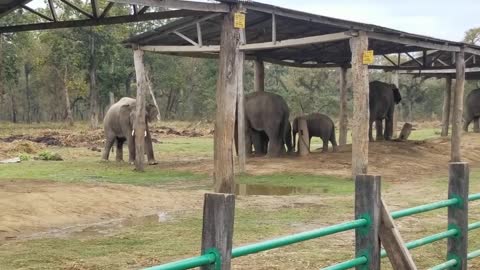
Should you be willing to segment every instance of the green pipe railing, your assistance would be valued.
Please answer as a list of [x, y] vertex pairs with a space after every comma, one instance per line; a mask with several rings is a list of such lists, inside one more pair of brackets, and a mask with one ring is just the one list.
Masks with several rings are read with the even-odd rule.
[[[457, 235], [460, 232], [456, 229], [450, 229], [446, 231], [419, 239], [406, 243], [405, 245], [408, 250], [414, 249], [431, 243]], [[386, 250], [382, 249], [381, 254], [381, 258], [383, 258], [387, 256]]]
[[480, 222], [474, 222], [476, 223], [472, 223], [468, 225], [468, 229], [469, 231], [472, 230], [480, 228]]
[[365, 264], [369, 261], [368, 260], [365, 256], [361, 256], [361, 257], [347, 261], [330, 266], [322, 269], [323, 270], [343, 270], [348, 269]]
[[281, 247], [317, 238], [341, 232], [358, 228], [368, 225], [368, 221], [365, 219], [359, 219], [357, 220], [343, 223], [311, 231], [296, 234], [258, 243], [232, 249], [232, 258], [235, 258], [247, 255]]
[[216, 263], [217, 257], [214, 253], [209, 253], [204, 255], [190, 258], [165, 264], [157, 266], [146, 268], [143, 270], [183, 270], [208, 265], [215, 263]]
[[457, 260], [456, 259], [452, 259], [450, 260], [438, 265], [431, 268], [428, 270], [440, 270], [449, 269], [451, 267], [455, 266], [457, 264]]
[[458, 204], [461, 201], [457, 198], [453, 198], [451, 199], [445, 200], [428, 204], [422, 205], [415, 207], [405, 209], [392, 212], [391, 211], [391, 215], [393, 219], [397, 219], [403, 217], [421, 213], [430, 211]]
[[475, 194], [469, 195], [468, 200], [471, 201], [480, 200], [480, 193]]
[[472, 259], [480, 256], [480, 250], [478, 250], [468, 253], [467, 258], [469, 260], [471, 260]]

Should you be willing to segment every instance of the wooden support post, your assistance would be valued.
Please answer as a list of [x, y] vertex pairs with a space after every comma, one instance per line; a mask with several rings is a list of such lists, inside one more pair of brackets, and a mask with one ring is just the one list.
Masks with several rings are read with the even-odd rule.
[[234, 193], [235, 186], [234, 177], [233, 146], [234, 136], [235, 114], [238, 91], [238, 79], [242, 70], [239, 65], [243, 65], [243, 54], [240, 53], [239, 49], [241, 37], [241, 29], [234, 29], [234, 13], [240, 11], [240, 6], [234, 5], [231, 12], [224, 15], [222, 26], [221, 39], [221, 48], [219, 58], [219, 69], [216, 93], [216, 103], [217, 105], [214, 140], [214, 191], [220, 193]]
[[355, 219], [364, 219], [368, 220], [368, 225], [362, 228], [358, 228], [355, 232], [356, 242], [356, 257], [365, 256], [368, 260], [367, 265], [359, 266], [355, 269], [359, 270], [363, 270], [367, 269], [372, 270], [380, 269], [380, 240], [379, 236], [380, 224], [381, 196], [381, 176], [363, 175], [356, 175], [355, 182]]
[[339, 145], [346, 145], [347, 141], [348, 125], [348, 117], [347, 94], [347, 68], [342, 66], [339, 70], [339, 74], [340, 100], [340, 104], [339, 127]]
[[265, 71], [264, 62], [260, 59], [256, 59], [254, 62], [254, 91], [265, 91], [265, 77], [264, 73]]
[[352, 54], [351, 66], [352, 74], [353, 98], [354, 99], [352, 129], [352, 175], [365, 174], [367, 173], [368, 163], [368, 148], [369, 138], [368, 134], [369, 126], [369, 89], [368, 66], [363, 64], [363, 54], [368, 48], [368, 38], [365, 32], [360, 31], [358, 36], [350, 38], [350, 46]]
[[204, 254], [210, 252], [212, 248], [215, 248], [219, 253], [221, 260], [221, 267], [212, 268], [209, 266], [204, 266], [200, 268], [203, 270], [217, 269], [226, 270], [231, 270], [231, 261], [232, 243], [234, 224], [235, 196], [230, 194], [211, 194], [205, 194], [204, 201], [203, 219], [202, 240], [201, 252]]
[[[243, 79], [244, 73], [244, 58], [245, 60], [244, 52], [238, 50], [237, 46], [238, 67], [239, 71], [237, 73], [237, 125], [238, 133], [237, 131], [238, 145], [238, 152], [239, 172], [243, 174], [246, 170], [246, 139], [245, 125], [244, 88], [244, 83]], [[240, 33], [240, 44], [244, 44], [246, 39], [245, 38], [245, 32], [243, 29]]]
[[451, 149], [451, 162], [457, 162], [461, 161], [461, 139], [463, 111], [464, 90], [465, 78], [465, 67], [464, 54], [464, 50], [462, 47], [461, 51], [456, 53], [456, 79], [454, 97], [453, 115], [452, 124]]
[[448, 238], [447, 256], [447, 260], [456, 259], [458, 263], [451, 269], [465, 270], [467, 269], [468, 225], [468, 206], [469, 184], [469, 168], [468, 163], [462, 162], [454, 162], [449, 164], [449, 199], [456, 198], [460, 200], [460, 204], [451, 206], [448, 209], [448, 228], [451, 229], [455, 228], [455, 229], [459, 230], [459, 234], [452, 237]]
[[379, 232], [381, 241], [387, 253], [389, 259], [394, 270], [415, 270], [417, 269], [411, 255], [409, 251], [406, 247], [404, 242], [394, 222], [386, 205], [382, 199], [381, 202], [381, 215], [380, 232]]
[[135, 169], [138, 171], [144, 171], [144, 160], [145, 148], [144, 141], [145, 143], [146, 125], [145, 110], [147, 86], [144, 63], [144, 52], [138, 49], [134, 49], [134, 61], [136, 76], [137, 93], [136, 96], [136, 111], [134, 127], [135, 135], [134, 139], [135, 141]]
[[[399, 114], [397, 110], [394, 110], [393, 119], [393, 129], [392, 138], [396, 138], [397, 136], [398, 120], [398, 116]], [[399, 75], [398, 71], [392, 71], [392, 84], [394, 84], [398, 90], [399, 89]]]
[[450, 109], [451, 100], [452, 86], [452, 80], [451, 76], [446, 78], [446, 83], [444, 91], [444, 96], [442, 112], [442, 127], [441, 136], [443, 137], [448, 136], [449, 129]]
[[300, 156], [306, 156], [309, 154], [310, 148], [310, 141], [308, 128], [307, 121], [304, 117], [300, 117], [298, 120], [298, 129], [299, 133], [298, 146], [298, 152]]

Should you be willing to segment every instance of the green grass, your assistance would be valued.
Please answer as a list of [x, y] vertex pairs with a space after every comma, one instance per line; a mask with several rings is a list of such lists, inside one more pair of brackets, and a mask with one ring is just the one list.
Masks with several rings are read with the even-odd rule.
[[199, 137], [189, 138], [182, 137], [178, 138], [170, 138], [160, 139], [161, 143], [154, 145], [155, 153], [158, 153], [160, 155], [174, 155], [185, 156], [185, 155], [197, 157], [208, 157], [213, 156], [213, 138], [209, 138]]
[[439, 134], [435, 134], [441, 131], [437, 128], [423, 128], [425, 129], [413, 130], [409, 138], [409, 140], [423, 140], [440, 137], [440, 135]]

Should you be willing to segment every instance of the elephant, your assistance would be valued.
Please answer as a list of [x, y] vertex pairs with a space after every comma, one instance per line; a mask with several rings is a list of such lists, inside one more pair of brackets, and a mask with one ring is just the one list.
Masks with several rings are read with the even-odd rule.
[[[391, 140], [393, 133], [393, 117], [396, 104], [399, 104], [402, 98], [399, 89], [394, 84], [390, 84], [379, 81], [374, 81], [369, 83], [369, 108], [370, 112], [369, 127], [369, 140], [374, 141], [372, 134], [372, 125], [374, 121], [377, 131], [376, 140]], [[383, 120], [385, 120], [385, 129], [383, 132]]]
[[[285, 149], [284, 144], [290, 152], [292, 148], [291, 139], [291, 132], [289, 132], [290, 123], [289, 122], [289, 109], [287, 104], [283, 98], [277, 94], [260, 91], [245, 96], [245, 141], [247, 154], [252, 154], [252, 143], [257, 154], [266, 154], [270, 157], [277, 157], [285, 153]], [[237, 136], [234, 137], [237, 145]]]
[[[105, 146], [102, 158], [108, 161], [110, 151], [114, 143], [116, 142], [116, 161], [123, 161], [123, 145], [126, 140], [129, 151], [129, 162], [132, 163], [135, 161], [135, 143], [134, 130], [136, 99], [125, 97], [123, 97], [109, 108], [104, 119], [104, 130], [106, 139]], [[148, 126], [148, 122], [153, 122], [156, 118], [158, 113], [155, 106], [151, 105], [146, 105], [146, 112], [145, 152], [146, 152], [149, 164], [156, 164], [153, 151], [153, 146], [150, 132]]]
[[473, 120], [474, 124], [474, 132], [479, 133], [480, 131], [480, 89], [475, 89], [470, 92], [466, 99], [464, 118], [464, 126], [463, 128], [465, 132], [468, 132], [468, 127]]
[[[306, 118], [309, 135], [309, 146], [312, 136], [320, 137], [323, 143], [323, 147], [322, 152], [328, 152], [328, 142], [330, 141], [333, 148], [333, 152], [336, 152], [337, 144], [335, 134], [335, 127], [334, 123], [331, 118], [326, 115], [319, 113], [313, 113], [303, 117]], [[296, 117], [293, 122], [292, 128], [293, 130], [293, 141], [295, 145], [296, 135], [299, 131], [299, 120], [301, 117]], [[299, 139], [300, 141], [300, 134]]]

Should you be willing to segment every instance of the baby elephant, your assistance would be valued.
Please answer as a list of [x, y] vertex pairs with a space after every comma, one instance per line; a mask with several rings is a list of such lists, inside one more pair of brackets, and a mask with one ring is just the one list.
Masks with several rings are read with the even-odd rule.
[[[307, 124], [309, 135], [309, 144], [313, 136], [320, 137], [323, 143], [323, 148], [322, 152], [328, 152], [328, 142], [330, 141], [333, 147], [333, 151], [336, 151], [337, 144], [335, 134], [335, 129], [334, 122], [327, 116], [323, 114], [317, 113], [313, 113], [303, 117], [307, 119]], [[293, 135], [293, 147], [295, 147], [296, 135], [299, 131], [299, 125], [298, 127], [300, 116], [294, 119], [292, 127]]]

